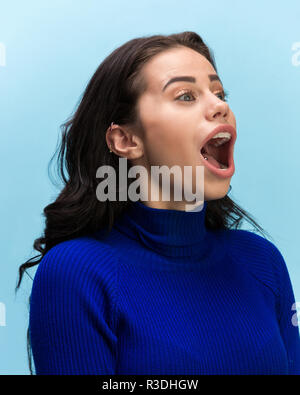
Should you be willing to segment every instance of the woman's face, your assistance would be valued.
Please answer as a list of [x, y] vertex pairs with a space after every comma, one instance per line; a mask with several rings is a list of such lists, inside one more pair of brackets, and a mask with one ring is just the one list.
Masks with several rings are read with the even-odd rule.
[[[222, 83], [217, 79], [211, 80], [208, 75], [215, 75], [216, 71], [208, 60], [196, 51], [186, 47], [182, 47], [169, 50], [155, 56], [143, 67], [143, 75], [147, 84], [147, 89], [140, 97], [138, 103], [139, 117], [144, 130], [141, 142], [143, 154], [131, 163], [145, 166], [148, 170], [149, 176], [151, 166], [160, 166], [165, 165], [169, 168], [175, 165], [179, 165], [183, 171], [183, 166], [193, 166], [193, 192], [195, 192], [196, 180], [196, 166], [203, 166], [204, 160], [200, 153], [204, 141], [217, 125], [224, 124], [231, 125], [236, 129], [236, 121], [233, 113], [230, 109], [228, 103], [224, 100]], [[215, 174], [208, 167], [204, 167], [204, 200], [213, 200], [221, 198], [227, 194], [230, 184], [231, 176], [225, 178]], [[183, 209], [183, 202], [163, 202], [147, 203], [151, 206], [164, 208]], [[182, 81], [173, 82], [164, 87], [172, 77], [189, 76], [194, 77], [196, 82]], [[234, 135], [230, 144], [234, 143], [235, 137]]]

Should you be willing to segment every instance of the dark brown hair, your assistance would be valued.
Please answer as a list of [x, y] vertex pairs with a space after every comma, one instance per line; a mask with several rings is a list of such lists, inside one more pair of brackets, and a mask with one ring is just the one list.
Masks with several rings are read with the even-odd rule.
[[[194, 32], [187, 31], [178, 34], [164, 35], [156, 35], [132, 39], [116, 49], [104, 59], [97, 69], [86, 87], [76, 111], [61, 127], [62, 133], [60, 143], [50, 161], [49, 167], [57, 153], [58, 174], [63, 183], [62, 188], [55, 201], [46, 206], [43, 211], [45, 218], [45, 227], [42, 235], [34, 241], [33, 247], [40, 253], [29, 259], [19, 267], [19, 276], [16, 287], [16, 292], [20, 285], [25, 271], [38, 264], [49, 249], [61, 242], [91, 233], [101, 228], [105, 228], [110, 231], [116, 219], [126, 208], [130, 201], [108, 201], [102, 202], [97, 199], [95, 191], [100, 180], [95, 177], [98, 166], [111, 165], [118, 173], [118, 155], [110, 154], [106, 142], [106, 131], [112, 121], [116, 124], [123, 125], [128, 124], [137, 128], [141, 127], [138, 113], [136, 109], [138, 99], [147, 87], [141, 72], [144, 65], [154, 56], [166, 50], [182, 46], [188, 47], [200, 53], [211, 63], [217, 72], [215, 61], [212, 52], [199, 35]], [[263, 230], [251, 217], [227, 195], [218, 200], [208, 201], [205, 222], [206, 226], [210, 229], [239, 228], [243, 219], [249, 221], [260, 233], [264, 234]], [[27, 346], [30, 372], [32, 373], [31, 352], [29, 330], [27, 330]], [[128, 185], [134, 180], [128, 179]]]

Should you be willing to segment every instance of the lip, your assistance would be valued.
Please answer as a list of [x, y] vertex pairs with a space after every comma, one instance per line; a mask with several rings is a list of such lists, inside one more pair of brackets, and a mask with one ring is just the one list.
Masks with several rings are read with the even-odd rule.
[[[209, 169], [213, 173], [219, 177], [224, 178], [232, 177], [234, 173], [235, 169], [233, 156], [233, 152], [234, 146], [237, 136], [236, 129], [232, 125], [226, 124], [221, 124], [211, 131], [202, 144], [200, 148], [200, 154], [201, 160], [205, 167]], [[228, 155], [229, 155], [228, 162], [228, 169], [225, 170], [219, 169], [211, 165], [208, 161], [204, 159], [203, 155], [201, 154], [201, 150], [203, 147], [213, 136], [222, 131], [225, 132], [225, 131], [231, 134], [231, 138], [229, 142]]]

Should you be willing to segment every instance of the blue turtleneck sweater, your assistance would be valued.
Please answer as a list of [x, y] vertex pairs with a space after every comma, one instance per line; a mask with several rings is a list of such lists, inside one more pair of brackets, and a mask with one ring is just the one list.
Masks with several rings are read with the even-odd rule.
[[291, 309], [295, 301], [291, 282], [285, 262], [280, 252], [274, 244], [261, 236], [246, 230], [232, 230], [210, 231], [205, 225], [206, 201], [202, 211], [191, 212], [151, 208], [140, 202], [135, 202], [115, 223], [110, 234], [101, 231], [57, 244], [46, 253], [38, 267], [32, 288], [30, 308], [30, 335], [35, 366], [37, 374], [214, 374], [252, 374], [263, 375], [300, 373], [300, 344], [296, 311]]

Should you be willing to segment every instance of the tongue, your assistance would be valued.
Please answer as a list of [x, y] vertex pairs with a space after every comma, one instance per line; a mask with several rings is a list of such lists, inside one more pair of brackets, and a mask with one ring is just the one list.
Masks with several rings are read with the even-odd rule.
[[221, 168], [220, 164], [217, 160], [213, 158], [213, 156], [206, 153], [203, 155], [208, 159], [206, 160], [214, 166], [218, 168]]

